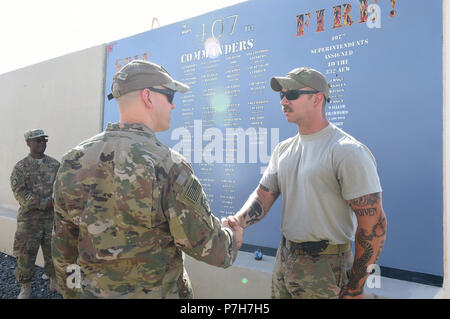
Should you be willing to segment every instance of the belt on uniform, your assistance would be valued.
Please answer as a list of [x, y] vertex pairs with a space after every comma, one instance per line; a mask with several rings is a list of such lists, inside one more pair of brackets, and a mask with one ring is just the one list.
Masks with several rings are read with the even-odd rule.
[[349, 251], [351, 247], [351, 243], [341, 244], [329, 244], [327, 240], [317, 241], [303, 242], [299, 243], [288, 240], [283, 236], [283, 245], [293, 253], [298, 254], [304, 254], [313, 256], [318, 255], [337, 255]]

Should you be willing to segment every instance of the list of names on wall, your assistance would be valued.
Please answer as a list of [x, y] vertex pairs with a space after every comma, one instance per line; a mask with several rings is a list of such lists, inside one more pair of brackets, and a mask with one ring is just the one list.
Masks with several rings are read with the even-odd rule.
[[326, 46], [311, 49], [311, 55], [319, 55], [323, 56], [323, 61], [325, 62], [324, 73], [328, 80], [330, 85], [330, 101], [327, 105], [326, 110], [326, 115], [329, 121], [337, 126], [343, 126], [347, 117], [350, 115], [350, 109], [345, 100], [345, 93], [349, 90], [346, 75], [352, 72], [352, 58], [359, 54], [361, 50], [369, 44], [368, 38], [362, 39], [349, 39], [345, 33], [331, 36], [332, 43]]

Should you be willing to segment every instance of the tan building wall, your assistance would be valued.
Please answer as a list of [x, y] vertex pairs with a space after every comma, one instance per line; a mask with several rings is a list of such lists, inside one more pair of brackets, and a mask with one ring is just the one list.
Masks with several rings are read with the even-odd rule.
[[9, 180], [12, 169], [16, 162], [23, 158], [30, 152], [24, 140], [23, 135], [26, 130], [34, 128], [42, 128], [49, 136], [49, 141], [47, 147], [46, 154], [60, 160], [63, 154], [83, 140], [101, 131], [103, 106], [104, 79], [106, 55], [106, 44], [94, 47], [0, 75], [0, 94], [2, 101], [0, 105], [2, 126], [5, 133], [2, 144], [3, 154], [0, 158], [0, 204], [17, 206], [9, 184]]

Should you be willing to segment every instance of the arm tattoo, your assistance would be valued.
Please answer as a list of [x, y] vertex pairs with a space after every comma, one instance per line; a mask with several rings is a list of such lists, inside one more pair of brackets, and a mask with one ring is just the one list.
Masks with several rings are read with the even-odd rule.
[[351, 207], [353, 208], [354, 206], [358, 207], [373, 206], [378, 203], [379, 203], [381, 198], [381, 194], [379, 193], [374, 193], [372, 194], [366, 195], [349, 201]]
[[375, 208], [364, 208], [360, 209], [355, 209], [354, 211], [357, 216], [374, 216], [376, 213], [377, 209]]
[[278, 198], [279, 194], [280, 194], [279, 192], [275, 192], [264, 186], [260, 184], [259, 184], [258, 188], [266, 192], [270, 193], [270, 194], [274, 199]]
[[270, 192], [270, 189], [260, 184], [259, 183], [259, 188], [263, 190], [263, 191]]
[[252, 197], [250, 197], [249, 202], [245, 203], [247, 208], [248, 203], [252, 203], [248, 207], [244, 212], [242, 216], [243, 220], [246, 226], [252, 225], [262, 219], [271, 207], [272, 203], [276, 200], [279, 195], [279, 193], [273, 191], [263, 185], [259, 184], [258, 189], [265, 193], [258, 195], [257, 191], [253, 193]]
[[[360, 228], [356, 234], [355, 239], [362, 249], [362, 254], [354, 260], [351, 277], [348, 286], [350, 290], [359, 290], [354, 293], [347, 292], [346, 294], [354, 296], [363, 292], [363, 285], [359, 285], [359, 283], [367, 274], [367, 268], [369, 264], [377, 261], [384, 245], [384, 237], [386, 233], [386, 219], [382, 213], [380, 201], [381, 201], [381, 193], [374, 193], [350, 201], [349, 203], [356, 215], [361, 217], [374, 216], [378, 215], [378, 221], [369, 229]], [[375, 246], [374, 240], [381, 239], [380, 244]], [[380, 206], [380, 210], [372, 206]]]
[[249, 225], [256, 223], [260, 219], [263, 214], [263, 209], [261, 204], [256, 200], [255, 200], [245, 212], [244, 215], [244, 219], [246, 220], [246, 224]]

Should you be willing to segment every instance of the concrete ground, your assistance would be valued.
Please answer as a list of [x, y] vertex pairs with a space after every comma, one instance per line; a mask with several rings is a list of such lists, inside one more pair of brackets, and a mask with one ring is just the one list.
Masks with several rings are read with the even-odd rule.
[[381, 277], [381, 283], [380, 288], [373, 288], [371, 289], [366, 287], [365, 290], [366, 298], [371, 299], [376, 298], [403, 299], [428, 299], [441, 298], [442, 288], [440, 287], [431, 286], [422, 284], [394, 279], [391, 278]]

